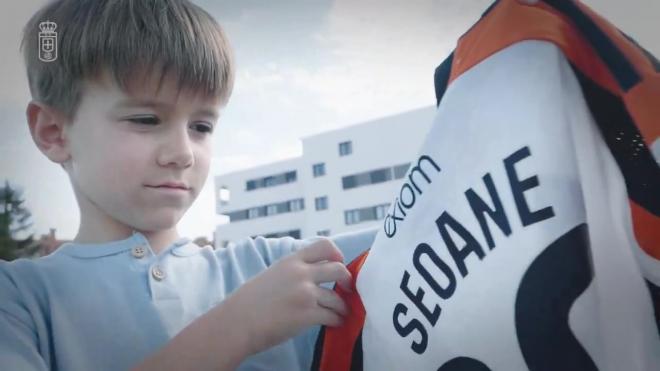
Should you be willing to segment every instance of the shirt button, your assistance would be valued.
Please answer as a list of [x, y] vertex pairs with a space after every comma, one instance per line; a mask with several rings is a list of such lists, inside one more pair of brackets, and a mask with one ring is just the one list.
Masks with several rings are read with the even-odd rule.
[[151, 271], [152, 275], [153, 278], [158, 281], [162, 281], [165, 277], [165, 273], [160, 267], [160, 266], [155, 265], [157, 266], [152, 267]]
[[132, 249], [132, 256], [138, 259], [139, 259], [143, 258], [146, 254], [146, 250], [144, 246], [140, 245], [141, 246], [137, 246]]

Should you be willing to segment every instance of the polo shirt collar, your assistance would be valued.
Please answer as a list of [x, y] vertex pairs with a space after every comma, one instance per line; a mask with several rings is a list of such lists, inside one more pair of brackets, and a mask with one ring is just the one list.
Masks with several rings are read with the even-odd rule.
[[[131, 249], [137, 246], [144, 246], [153, 252], [147, 238], [141, 232], [133, 231], [131, 236], [125, 239], [106, 242], [104, 243], [84, 243], [68, 242], [63, 244], [58, 250], [68, 255], [80, 258], [98, 258], [122, 253]], [[174, 251], [182, 250], [181, 252], [182, 256], [186, 256], [190, 253], [192, 249], [180, 249], [190, 243], [190, 239], [184, 237], [177, 240], [163, 250], [160, 254], [164, 254], [170, 250], [175, 249]]]

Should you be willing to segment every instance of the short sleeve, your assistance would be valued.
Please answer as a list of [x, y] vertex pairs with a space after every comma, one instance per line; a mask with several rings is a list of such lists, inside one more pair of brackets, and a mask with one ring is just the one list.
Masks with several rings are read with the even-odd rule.
[[38, 349], [38, 340], [35, 326], [30, 314], [23, 303], [19, 290], [14, 279], [10, 274], [11, 263], [0, 261], [0, 360], [2, 360], [2, 368], [8, 370], [48, 370], [45, 360], [40, 355]]
[[290, 237], [274, 238], [268, 238], [258, 237], [249, 241], [259, 252], [268, 266], [277, 260], [322, 239], [329, 239], [337, 246], [344, 256], [344, 263], [348, 264], [365, 251], [369, 249], [374, 242], [378, 229], [373, 228], [352, 232], [348, 232], [327, 237], [314, 237], [306, 239], [295, 239]]
[[270, 266], [280, 259], [288, 255], [309, 244], [309, 240], [301, 240], [290, 237], [270, 238], [260, 236], [255, 238], [249, 238], [237, 242], [235, 246], [230, 247], [229, 250], [233, 249], [236, 253], [245, 255], [243, 261], [254, 263], [254, 259], [257, 255], [266, 267]]

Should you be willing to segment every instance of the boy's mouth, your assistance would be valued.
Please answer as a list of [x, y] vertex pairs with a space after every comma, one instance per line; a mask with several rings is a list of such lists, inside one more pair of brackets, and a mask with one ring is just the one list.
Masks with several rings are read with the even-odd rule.
[[167, 182], [162, 184], [154, 185], [146, 185], [147, 187], [152, 188], [156, 188], [175, 189], [186, 190], [190, 190], [190, 187], [183, 183], [175, 182]]

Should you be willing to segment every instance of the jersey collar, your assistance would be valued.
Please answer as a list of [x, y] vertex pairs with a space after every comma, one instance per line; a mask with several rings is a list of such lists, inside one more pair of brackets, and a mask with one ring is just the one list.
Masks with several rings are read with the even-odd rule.
[[[74, 257], [87, 259], [104, 257], [119, 254], [138, 246], [144, 246], [153, 253], [147, 238], [141, 232], [133, 231], [132, 235], [126, 239], [111, 241], [103, 243], [86, 243], [66, 242], [55, 251], [61, 252]], [[190, 239], [185, 237], [177, 240], [163, 250], [161, 255], [173, 249], [178, 251], [182, 247], [184, 247], [190, 243]], [[186, 256], [191, 253], [190, 249], [186, 248], [180, 253]]]

